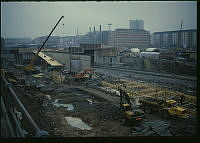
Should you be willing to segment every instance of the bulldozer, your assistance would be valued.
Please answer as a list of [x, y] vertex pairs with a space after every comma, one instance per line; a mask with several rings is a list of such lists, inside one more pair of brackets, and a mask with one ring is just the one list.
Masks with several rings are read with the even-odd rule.
[[124, 88], [120, 88], [119, 91], [120, 89], [120, 108], [123, 113], [125, 118], [125, 122], [128, 123], [126, 122], [130, 123], [130, 122], [134, 123], [139, 122], [143, 120], [145, 116], [144, 117], [144, 112], [140, 109], [132, 109], [132, 104], [129, 96], [128, 95], [128, 94]]
[[169, 100], [164, 100], [151, 97], [146, 97], [144, 98], [139, 101], [142, 105], [144, 109], [145, 112], [147, 113], [158, 112], [165, 118], [169, 118], [170, 116], [183, 118], [187, 118], [188, 116], [188, 114], [186, 114], [186, 109], [183, 108], [178, 106], [176, 101], [171, 99]]

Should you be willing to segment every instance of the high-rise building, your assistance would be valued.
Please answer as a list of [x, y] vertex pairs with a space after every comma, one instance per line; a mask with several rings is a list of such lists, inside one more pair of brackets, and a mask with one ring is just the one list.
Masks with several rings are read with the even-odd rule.
[[144, 21], [142, 20], [129, 20], [129, 29], [144, 29]]
[[172, 31], [156, 32], [151, 35], [152, 43], [152, 44], [154, 47], [163, 48], [163, 47], [168, 48], [181, 48], [192, 49], [196, 49], [196, 31], [197, 33], [196, 29], [191, 29], [189, 30], [182, 30]]
[[145, 30], [137, 29], [117, 29], [114, 31], [112, 31], [108, 39], [108, 44], [109, 46], [120, 47], [137, 48], [142, 48], [140, 49], [148, 48], [150, 45], [150, 32]]

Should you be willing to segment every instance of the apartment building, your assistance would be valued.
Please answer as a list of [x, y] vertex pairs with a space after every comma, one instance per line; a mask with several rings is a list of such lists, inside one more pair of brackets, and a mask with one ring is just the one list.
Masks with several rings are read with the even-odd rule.
[[196, 35], [197, 30], [195, 29], [191, 29], [187, 30], [182, 30], [172, 31], [156, 32], [151, 35], [151, 43], [154, 47], [161, 48], [179, 48], [192, 49], [196, 49], [196, 39], [197, 35]]
[[108, 39], [108, 44], [109, 46], [120, 47], [136, 48], [145, 49], [143, 48], [148, 48], [150, 45], [150, 32], [145, 30], [139, 29], [116, 29], [115, 31], [111, 31], [109, 36]]

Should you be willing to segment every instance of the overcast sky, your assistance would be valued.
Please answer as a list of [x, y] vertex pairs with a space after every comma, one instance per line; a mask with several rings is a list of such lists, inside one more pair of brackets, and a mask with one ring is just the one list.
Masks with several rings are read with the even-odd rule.
[[165, 1], [157, 2], [147, 2], [143, 1], [139, 2], [129, 2], [131, 1], [125, 2], [120, 2], [1, 2], [1, 36], [8, 38], [8, 37], [12, 38], [27, 37], [34, 38], [39, 36], [48, 35], [51, 30], [61, 16], [64, 15], [64, 18], [55, 30], [53, 35], [63, 36], [70, 35], [75, 35], [78, 26], [78, 32], [84, 34], [89, 31], [89, 27], [96, 27], [96, 30], [99, 30], [99, 25], [102, 24], [102, 30], [108, 30], [108, 23], [112, 23], [111, 29], [113, 30], [116, 28], [129, 28], [129, 20], [135, 19], [139, 19], [144, 20], [144, 29], [151, 32], [155, 32], [171, 30], [180, 30], [181, 20], [183, 20], [183, 29], [196, 29], [197, 25], [197, 2], [179, 2], [181, 1], [175, 2], [176, 1], [169, 2]]

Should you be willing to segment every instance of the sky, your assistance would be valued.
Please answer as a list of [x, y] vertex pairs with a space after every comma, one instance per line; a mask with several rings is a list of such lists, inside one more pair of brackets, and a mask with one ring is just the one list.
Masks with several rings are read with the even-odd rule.
[[112, 23], [111, 29], [114, 30], [117, 28], [129, 28], [129, 20], [139, 19], [144, 20], [144, 29], [151, 32], [151, 33], [156, 32], [174, 30], [180, 30], [181, 21], [183, 21], [183, 25], [182, 29], [197, 29], [197, 2], [193, 1], [168, 1], [154, 1], [156, 2], [148, 1], [141, 1], [101, 2], [90, 1], [86, 2], [79, 2], [1, 2], [1, 37], [8, 38], [21, 38], [28, 37], [32, 39], [41, 36], [48, 35], [61, 16], [64, 15], [64, 17], [59, 24], [55, 30], [52, 35], [61, 36], [65, 36], [76, 35], [78, 27], [78, 31], [79, 35], [89, 32], [89, 27], [95, 27], [96, 30], [99, 30], [99, 25], [101, 25], [103, 30], [108, 30], [108, 24]]

